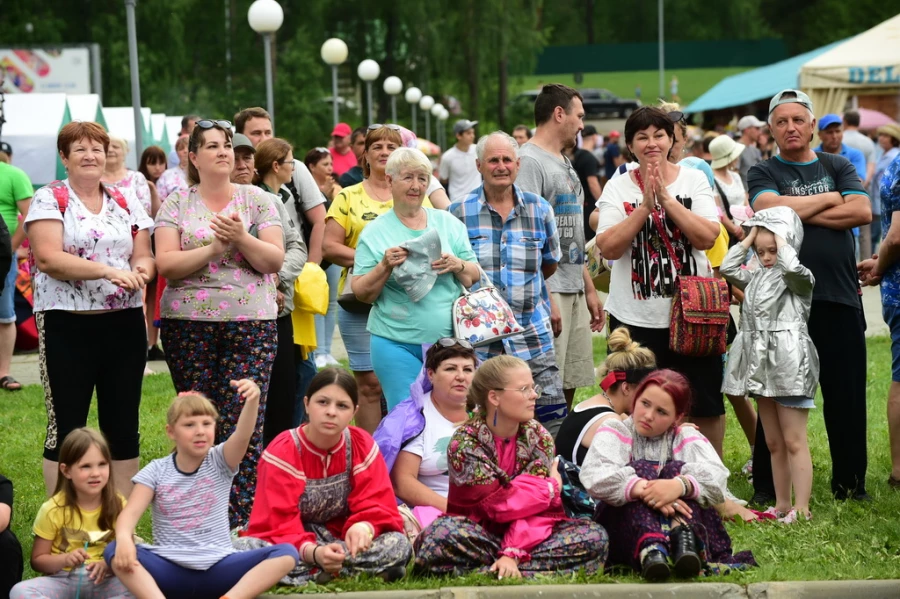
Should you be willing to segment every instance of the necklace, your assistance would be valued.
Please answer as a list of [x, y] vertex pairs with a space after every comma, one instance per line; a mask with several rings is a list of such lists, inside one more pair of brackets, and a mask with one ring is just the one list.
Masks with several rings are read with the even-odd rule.
[[606, 392], [601, 389], [600, 394], [606, 401], [609, 405], [609, 406], [615, 410], [615, 407], [613, 403], [606, 393]]
[[378, 201], [383, 203], [392, 200], [392, 195], [390, 187], [385, 188], [381, 188], [382, 190], [387, 189], [388, 197], [383, 197], [377, 193], [378, 187], [375, 186], [373, 182], [367, 180], [368, 189], [372, 197]]
[[425, 216], [425, 211], [420, 207], [416, 215], [412, 217], [405, 217], [395, 211], [395, 213], [402, 224], [413, 230], [419, 230], [420, 228], [424, 228], [425, 223], [421, 223], [422, 219], [421, 217]]

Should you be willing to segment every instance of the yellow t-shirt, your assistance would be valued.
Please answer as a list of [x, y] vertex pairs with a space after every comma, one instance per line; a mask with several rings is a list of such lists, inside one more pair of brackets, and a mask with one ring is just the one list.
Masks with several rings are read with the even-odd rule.
[[[383, 202], [377, 201], [367, 194], [362, 183], [345, 188], [335, 197], [328, 211], [326, 218], [335, 220], [345, 231], [345, 238], [344, 242], [346, 246], [355, 249], [361, 232], [366, 225], [382, 214], [393, 208], [393, 199]], [[342, 271], [337, 293], [342, 293], [348, 269], [344, 267]], [[433, 207], [427, 195], [423, 203], [423, 207], [429, 208]]]
[[[68, 511], [62, 507], [65, 501], [64, 493], [60, 492], [43, 503], [34, 521], [33, 532], [37, 537], [52, 541], [51, 554], [55, 555], [68, 553], [80, 548], [84, 548], [87, 542], [87, 551], [90, 556], [86, 563], [103, 561], [103, 552], [108, 544], [115, 539], [115, 532], [111, 530], [100, 530], [98, 522], [101, 508], [89, 511], [82, 510], [77, 507]], [[124, 507], [126, 501], [123, 496], [118, 495]], [[68, 521], [65, 520], [68, 513]]]
[[724, 225], [720, 223], [720, 233], [715, 242], [713, 247], [706, 251], [706, 254], [712, 268], [718, 268], [721, 264], [728, 251], [729, 235]]

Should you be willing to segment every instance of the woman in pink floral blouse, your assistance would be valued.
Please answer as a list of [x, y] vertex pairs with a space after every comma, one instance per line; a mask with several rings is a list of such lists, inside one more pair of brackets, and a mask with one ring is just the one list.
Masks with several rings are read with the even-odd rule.
[[213, 401], [220, 415], [216, 436], [217, 443], [232, 434], [243, 406], [243, 396], [230, 385], [230, 381], [248, 378], [258, 384], [262, 392], [255, 431], [232, 487], [230, 518], [232, 528], [247, 524], [255, 490], [256, 466], [260, 454], [266, 393], [277, 344], [275, 275], [283, 265], [282, 224], [271, 195], [254, 186], [231, 184], [230, 177], [234, 162], [231, 125], [228, 121], [199, 120], [189, 140], [189, 179], [199, 184], [170, 194], [157, 213], [155, 235], [159, 270], [168, 282], [160, 304], [161, 332], [166, 358], [177, 392], [198, 391]]
[[49, 420], [44, 448], [44, 477], [48, 496], [57, 485], [59, 445], [69, 432], [85, 425], [95, 387], [97, 391], [99, 426], [109, 442], [117, 487], [124, 495], [131, 491], [131, 478], [139, 468], [139, 410], [147, 340], [142, 307], [142, 289], [156, 274], [150, 246], [149, 230], [153, 223], [131, 188], [118, 188], [101, 183], [110, 141], [105, 129], [94, 122], [74, 122], [63, 127], [58, 136], [59, 155], [68, 173], [68, 178], [43, 187], [34, 194], [25, 224], [33, 255], [34, 310], [39, 333], [40, 370]]

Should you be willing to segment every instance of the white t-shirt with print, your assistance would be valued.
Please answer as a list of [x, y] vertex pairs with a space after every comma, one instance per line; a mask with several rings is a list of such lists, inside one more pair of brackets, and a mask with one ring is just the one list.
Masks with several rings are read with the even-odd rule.
[[[132, 231], [135, 226], [140, 230], [152, 228], [153, 223], [130, 187], [118, 188], [126, 200], [128, 212], [106, 193], [99, 214], [92, 214], [81, 201], [66, 179], [64, 183], [69, 196], [65, 214], [61, 213], [59, 205], [52, 188], [46, 186], [35, 192], [25, 221], [26, 233], [30, 223], [42, 220], [62, 221], [63, 227], [62, 249], [69, 254], [121, 270], [132, 271], [131, 260], [134, 247]], [[34, 311], [60, 310], [75, 311], [124, 309], [142, 307], [142, 290], [128, 291], [105, 279], [77, 281], [56, 279], [45, 273], [35, 264], [33, 270]]]
[[462, 200], [472, 191], [482, 185], [482, 178], [476, 164], [476, 146], [472, 143], [467, 152], [463, 152], [455, 146], [446, 151], [441, 158], [439, 169], [440, 179], [448, 181], [448, 193], [451, 202]]
[[[612, 260], [610, 290], [605, 309], [623, 323], [641, 327], [659, 329], [669, 327], [675, 269], [664, 242], [658, 234], [653, 219], [649, 218], [619, 259]], [[625, 220], [628, 214], [642, 202], [642, 192], [630, 175], [610, 180], [596, 204], [599, 211], [598, 235]], [[707, 177], [700, 171], [680, 167], [677, 179], [666, 188], [670, 194], [697, 215], [713, 222], [718, 222], [717, 210]], [[705, 252], [692, 246], [686, 236], [676, 228], [671, 220], [665, 221], [665, 213], [661, 211], [670, 241], [682, 264], [682, 275], [712, 277], [712, 271]]]
[[746, 205], [747, 193], [739, 173], [731, 171], [729, 174], [732, 180], [730, 184], [725, 182], [717, 177], [716, 180], [726, 195], [725, 199], [731, 207], [738, 207]]
[[418, 456], [422, 458], [417, 480], [439, 495], [447, 498], [449, 491], [449, 480], [447, 456], [447, 448], [451, 438], [458, 426], [448, 420], [436, 409], [431, 398], [431, 393], [427, 393], [423, 400], [423, 412], [425, 419], [425, 427], [422, 433], [408, 442], [402, 450]]

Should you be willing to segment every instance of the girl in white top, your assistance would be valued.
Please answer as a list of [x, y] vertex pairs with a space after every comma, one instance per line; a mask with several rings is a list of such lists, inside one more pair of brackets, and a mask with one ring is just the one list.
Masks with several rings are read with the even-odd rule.
[[[175, 451], [169, 456], [152, 461], [134, 477], [135, 487], [116, 524], [116, 540], [107, 547], [104, 556], [124, 585], [139, 599], [158, 599], [199, 596], [250, 599], [268, 590], [297, 565], [299, 557], [295, 547], [286, 543], [239, 553], [232, 545], [228, 519], [229, 497], [232, 481], [248, 448], [259, 410], [260, 389], [252, 380], [244, 379], [229, 383], [243, 398], [243, 408], [234, 432], [224, 443], [214, 446], [217, 411], [208, 399], [194, 392], [180, 393], [168, 411], [166, 433], [175, 444]], [[137, 522], [152, 503], [154, 545], [135, 546], [133, 535]]]

